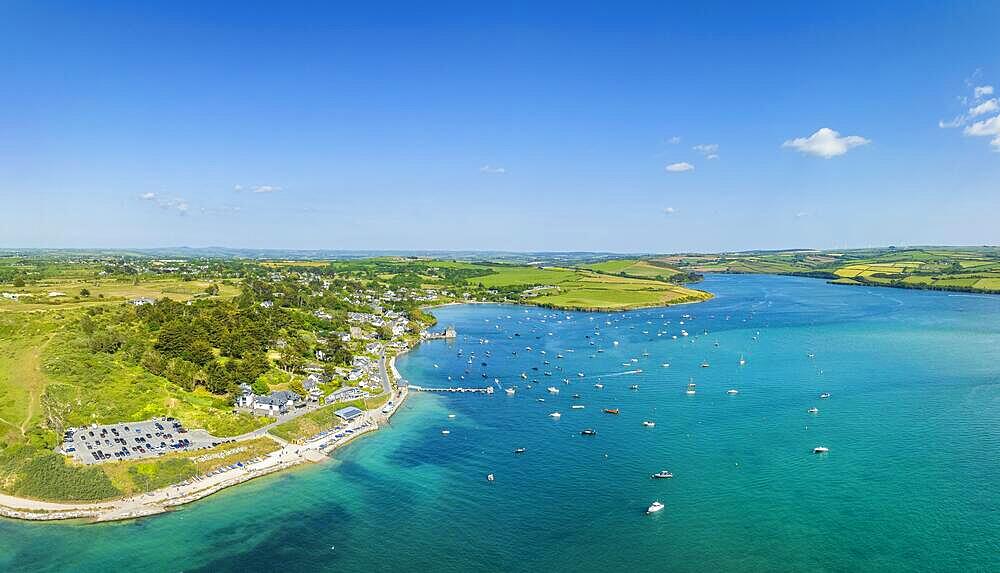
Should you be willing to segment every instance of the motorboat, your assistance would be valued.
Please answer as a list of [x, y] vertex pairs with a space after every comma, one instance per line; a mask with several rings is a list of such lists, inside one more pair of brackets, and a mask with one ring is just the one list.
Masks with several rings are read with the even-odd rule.
[[739, 364], [740, 366], [744, 366], [746, 363], [746, 362], [745, 358], [741, 355], [739, 360]]
[[808, 409], [807, 412], [811, 414], [815, 414], [819, 412], [818, 408], [814, 407], [812, 407]]
[[813, 449], [813, 453], [816, 454], [821, 454], [828, 453], [829, 451], [829, 447], [819, 446]]
[[686, 393], [689, 394], [695, 394], [696, 392], [696, 384], [692, 382], [687, 385]]
[[674, 477], [672, 473], [666, 470], [662, 470], [658, 472], [651, 475], [651, 479], [668, 479]]
[[620, 414], [620, 410], [617, 408], [606, 408], [602, 411], [607, 414], [618, 415]]
[[597, 434], [596, 430], [590, 429], [588, 428], [581, 431], [581, 435], [586, 436], [596, 436]]
[[819, 398], [823, 399], [827, 399], [831, 397], [831, 395], [829, 392], [825, 392], [821, 394], [820, 394]]
[[648, 421], [643, 421], [642, 424], [645, 427], [655, 427], [655, 422], [646, 420]]
[[599, 389], [603, 389], [604, 385], [600, 383], [596, 383], [595, 382], [594, 387]]
[[516, 391], [514, 387], [509, 387], [505, 389], [505, 393], [510, 396], [511, 396], [515, 395]]
[[561, 413], [557, 412], [553, 412], [548, 415], [551, 417], [557, 419], [561, 417]]
[[639, 385], [637, 384], [633, 384], [629, 386], [630, 391], [631, 390], [637, 390], [639, 389]]
[[710, 365], [707, 361], [703, 361], [700, 365], [701, 368], [706, 368], [710, 367]]
[[730, 389], [726, 391], [728, 395], [736, 395], [740, 392], [736, 389]]
[[441, 433], [443, 435], [449, 435], [450, 433], [450, 431], [448, 430], [442, 430]]
[[647, 515], [655, 513], [660, 511], [664, 509], [665, 505], [659, 501], [655, 501], [647, 508], [646, 513]]
[[487, 480], [491, 482], [495, 481], [495, 477], [493, 473], [489, 473], [487, 476]]
[[526, 448], [522, 447], [521, 447], [514, 449], [513, 453], [516, 454], [521, 454], [526, 452]]
[[585, 407], [584, 405], [576, 404], [571, 406], [571, 409], [584, 409]]
[[547, 388], [548, 393], [557, 394], [559, 393], [559, 389], [553, 386], [551, 386]]

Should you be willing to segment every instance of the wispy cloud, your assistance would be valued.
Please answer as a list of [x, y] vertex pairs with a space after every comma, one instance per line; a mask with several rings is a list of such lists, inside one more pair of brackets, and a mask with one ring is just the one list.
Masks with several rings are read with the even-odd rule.
[[484, 165], [480, 168], [480, 172], [484, 174], [497, 175], [502, 175], [506, 173], [506, 168], [498, 166], [493, 166], [486, 164], [488, 165]]
[[254, 193], [258, 193], [262, 194], [271, 193], [282, 191], [282, 187], [271, 185], [257, 185], [246, 187], [240, 184], [236, 184], [232, 189], [236, 192], [248, 191]]
[[665, 214], [670, 215], [676, 214], [678, 212], [677, 211], [674, 207], [670, 206], [671, 207], [667, 207], [663, 210]]
[[693, 150], [703, 155], [707, 159], [716, 159], [719, 157], [718, 154], [719, 144], [699, 144], [692, 147]]
[[174, 211], [181, 215], [186, 214], [189, 210], [189, 204], [185, 199], [169, 197], [162, 197], [153, 192], [147, 192], [140, 195], [140, 199], [151, 203], [162, 209], [167, 210]]
[[668, 172], [677, 173], [691, 171], [695, 169], [694, 165], [687, 162], [678, 162], [667, 165], [664, 169]]
[[672, 136], [666, 141], [670, 144], [675, 145], [680, 143], [681, 141], [681, 137], [679, 136]]
[[811, 214], [805, 211], [800, 211], [795, 214], [795, 218], [799, 219], [807, 217]]
[[858, 135], [842, 136], [835, 130], [825, 127], [818, 130], [808, 137], [795, 138], [784, 142], [782, 147], [791, 148], [804, 153], [828, 159], [845, 154], [852, 148], [869, 144], [870, 140]]
[[[958, 99], [964, 106], [971, 105], [968, 109], [949, 121], [939, 121], [939, 128], [954, 128], [963, 127], [963, 134], [972, 137], [989, 137], [991, 146], [994, 151], [1000, 151], [1000, 99], [991, 97], [994, 93], [994, 85], [976, 85], [972, 83], [980, 78], [981, 73], [978, 69], [971, 79], [966, 80], [966, 85], [972, 89], [973, 98], [970, 103], [968, 96], [963, 96]], [[983, 116], [992, 116], [976, 121], [975, 119]]]
[[969, 116], [976, 117], [998, 111], [1000, 107], [996, 98], [991, 98], [969, 109]]

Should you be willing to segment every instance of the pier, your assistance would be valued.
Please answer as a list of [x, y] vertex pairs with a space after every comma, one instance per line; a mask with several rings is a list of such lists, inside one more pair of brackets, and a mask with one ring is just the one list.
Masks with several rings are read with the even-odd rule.
[[474, 393], [493, 394], [494, 390], [492, 386], [477, 388], [475, 387], [471, 388], [461, 387], [439, 388], [423, 387], [410, 384], [408, 388], [413, 391], [430, 392], [442, 392], [465, 393]]

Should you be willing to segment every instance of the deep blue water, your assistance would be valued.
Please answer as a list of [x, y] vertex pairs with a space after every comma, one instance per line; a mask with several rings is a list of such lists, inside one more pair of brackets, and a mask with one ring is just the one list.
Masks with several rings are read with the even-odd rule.
[[[109, 525], [0, 523], [0, 569], [29, 571], [138, 569], [180, 571], [302, 570], [433, 571], [595, 571], [621, 567], [637, 571], [1000, 570], [1000, 297], [829, 285], [819, 280], [782, 277], [710, 275], [702, 286], [718, 295], [708, 303], [622, 313], [567, 313], [529, 307], [486, 305], [444, 307], [435, 311], [441, 323], [458, 327], [458, 342], [430, 341], [399, 360], [399, 368], [413, 383], [427, 386], [500, 384], [517, 386], [517, 395], [414, 395], [388, 428], [343, 449], [331, 462], [251, 482], [165, 516]], [[667, 509], [650, 517], [643, 512], [654, 499], [664, 501]], [[651, 480], [650, 474], [664, 468], [675, 473], [672, 480]], [[697, 383], [697, 394], [684, 394], [689, 379]], [[811, 453], [818, 444], [831, 448], [825, 456]], [[589, 426], [599, 433], [587, 439], [578, 433]], [[619, 408], [618, 417], [601, 413], [602, 408]]]

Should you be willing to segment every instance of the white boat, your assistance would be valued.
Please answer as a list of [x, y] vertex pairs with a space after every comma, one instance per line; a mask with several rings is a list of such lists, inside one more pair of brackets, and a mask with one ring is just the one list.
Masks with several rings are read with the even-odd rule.
[[829, 448], [823, 446], [819, 446], [814, 448], [813, 451], [814, 454], [821, 454], [829, 452]]
[[548, 393], [557, 394], [559, 393], [559, 389], [553, 386], [551, 386], [547, 388]]
[[548, 415], [551, 417], [557, 419], [561, 417], [561, 413], [557, 412], [553, 412]]
[[736, 389], [730, 389], [726, 391], [728, 395], [736, 395], [740, 392]]
[[601, 389], [605, 386], [603, 384], [599, 383], [595, 383], [594, 386], [596, 388]]
[[537, 398], [537, 400], [535, 401], [541, 402], [545, 402], [545, 399], [543, 398]]
[[489, 473], [487, 476], [487, 480], [491, 482], [495, 481], [495, 477], [493, 473]]
[[667, 368], [671, 365], [668, 363], [662, 363], [660, 367]]
[[639, 389], [639, 385], [635, 384], [629, 386], [629, 389], [633, 390], [637, 390]]
[[647, 508], [646, 513], [647, 515], [655, 513], [660, 511], [664, 509], [665, 505], [658, 501], [655, 501]]
[[807, 411], [808, 413], [815, 414], [819, 412], [818, 408], [814, 407], [807, 409]]
[[703, 361], [700, 366], [702, 368], [706, 368], [710, 367], [710, 365], [707, 361]]
[[655, 427], [655, 422], [646, 420], [648, 421], [643, 421], [642, 424], [645, 427]]
[[745, 358], [741, 355], [739, 361], [739, 365], [742, 366], [746, 364], [746, 362]]
[[442, 430], [441, 433], [443, 435], [449, 435], [450, 433], [450, 431], [448, 430]]
[[687, 385], [686, 393], [689, 394], [695, 394], [696, 392], [696, 384], [692, 382]]
[[581, 378], [585, 376], [586, 375], [582, 372], [579, 372], [577, 373], [578, 377], [582, 377]]
[[583, 405], [576, 404], [571, 406], [572, 409], [583, 409], [586, 407]]
[[452, 419], [456, 417], [456, 415], [454, 414], [448, 414], [447, 418]]
[[831, 397], [831, 395], [829, 392], [825, 392], [821, 394], [820, 394], [819, 398], [823, 399], [827, 399]]
[[668, 479], [674, 477], [672, 473], [666, 470], [663, 470], [651, 475], [651, 478], [656, 479]]
[[515, 395], [516, 391], [514, 387], [509, 387], [505, 389], [505, 393], [510, 396], [511, 396]]

